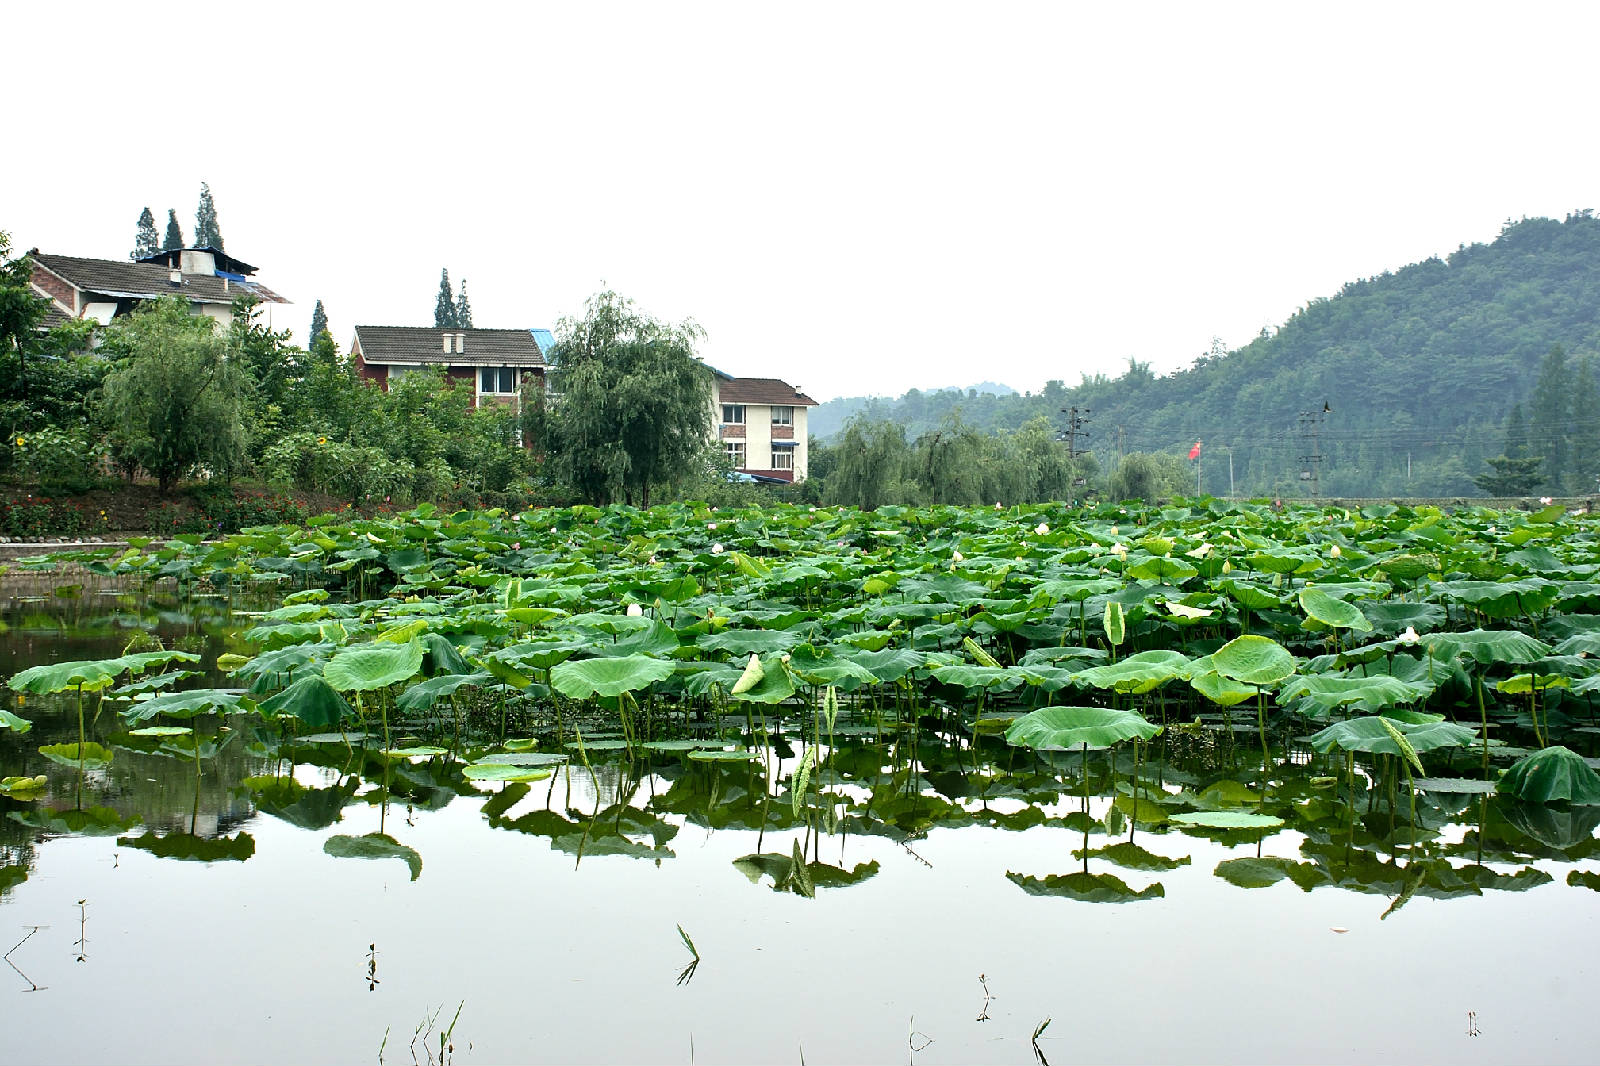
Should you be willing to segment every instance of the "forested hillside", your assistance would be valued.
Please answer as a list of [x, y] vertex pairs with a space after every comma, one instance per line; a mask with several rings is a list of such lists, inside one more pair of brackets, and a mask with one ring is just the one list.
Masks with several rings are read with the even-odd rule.
[[[1233, 352], [1199, 358], [1189, 369], [1159, 378], [1136, 362], [1120, 377], [1095, 376], [1071, 388], [1053, 380], [1039, 393], [998, 397], [912, 392], [898, 400], [855, 401], [862, 414], [902, 422], [913, 439], [953, 416], [984, 430], [1014, 428], [1043, 413], [1065, 431], [1064, 407], [1090, 408], [1087, 445], [1108, 470], [1122, 454], [1143, 451], [1187, 452], [1196, 440], [1204, 440], [1201, 474], [1205, 491], [1219, 495], [1229, 492], [1229, 454], [1239, 494], [1305, 495], [1313, 485], [1302, 473], [1314, 468], [1322, 495], [1477, 495], [1472, 477], [1487, 471], [1486, 460], [1507, 451], [1505, 422], [1514, 404], [1521, 404], [1528, 418], [1526, 454], [1546, 456], [1539, 492], [1593, 492], [1600, 469], [1600, 403], [1591, 356], [1600, 349], [1600, 221], [1585, 210], [1564, 220], [1530, 219], [1506, 225], [1498, 239], [1344, 286], [1336, 296], [1314, 299], [1278, 329]], [[819, 408], [815, 425], [827, 425], [827, 412]], [[1301, 459], [1319, 453], [1321, 464]]]

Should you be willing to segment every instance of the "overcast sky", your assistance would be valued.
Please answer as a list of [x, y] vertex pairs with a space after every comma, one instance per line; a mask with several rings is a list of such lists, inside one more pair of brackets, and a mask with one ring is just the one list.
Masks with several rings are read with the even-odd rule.
[[1163, 372], [1187, 365], [1218, 336], [1232, 349], [1347, 281], [1495, 237], [1505, 220], [1600, 206], [1593, 56], [1600, 15], [1595, 5], [1339, 4], [476, 4], [110, 4], [8, 5], [2, 20], [8, 99], [0, 177], [0, 222], [18, 249], [117, 259], [129, 254], [140, 209], [174, 209], [190, 235], [201, 181], [212, 187], [228, 252], [260, 267], [258, 278], [295, 302], [273, 310], [273, 324], [304, 337], [315, 301], [322, 298], [341, 348], [358, 324], [430, 325], [441, 267], [467, 282], [477, 326], [552, 327], [608, 286], [658, 318], [699, 322], [705, 360], [735, 375], [781, 377], [818, 398], [996, 381], [1024, 391], [1089, 373], [1119, 374], [1132, 356]]

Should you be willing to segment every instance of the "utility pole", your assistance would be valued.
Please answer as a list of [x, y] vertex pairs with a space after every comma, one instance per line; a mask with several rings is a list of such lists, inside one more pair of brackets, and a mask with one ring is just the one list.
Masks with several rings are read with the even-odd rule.
[[1082, 443], [1088, 439], [1089, 432], [1086, 426], [1089, 421], [1090, 408], [1073, 407], [1061, 409], [1061, 413], [1069, 414], [1065, 438], [1068, 445], [1069, 460], [1075, 462], [1077, 458], [1087, 453], [1088, 447]]
[[1320, 465], [1324, 459], [1320, 449], [1320, 429], [1324, 418], [1332, 410], [1326, 400], [1321, 410], [1300, 411], [1299, 420], [1300, 433], [1306, 452], [1298, 457], [1300, 468], [1299, 480], [1309, 482], [1310, 496], [1314, 499], [1320, 498]]

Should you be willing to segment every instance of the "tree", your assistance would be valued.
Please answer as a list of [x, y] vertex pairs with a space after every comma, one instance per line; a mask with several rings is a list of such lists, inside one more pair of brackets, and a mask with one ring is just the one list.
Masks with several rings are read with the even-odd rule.
[[552, 354], [562, 400], [550, 416], [550, 441], [543, 442], [569, 484], [590, 502], [609, 503], [618, 499], [648, 507], [652, 490], [689, 476], [712, 434], [712, 372], [693, 353], [704, 332], [690, 321], [674, 327], [645, 316], [628, 300], [609, 290], [589, 298], [582, 319], [563, 319], [558, 326], [558, 341]]
[[129, 257], [136, 260], [153, 255], [161, 250], [160, 237], [156, 228], [154, 217], [149, 207], [145, 206], [137, 222], [135, 245]]
[[165, 233], [165, 237], [161, 250], [169, 251], [182, 249], [185, 245], [184, 235], [178, 222], [174, 209], [169, 208], [169, 215]]
[[463, 277], [460, 285], [458, 298], [455, 305], [455, 327], [462, 329], [473, 329], [471, 310], [467, 292], [466, 282]]
[[219, 226], [216, 208], [208, 185], [203, 181], [197, 210], [195, 236], [195, 246], [212, 248], [221, 251], [224, 246]]
[[1488, 473], [1473, 476], [1472, 481], [1487, 496], [1504, 498], [1528, 496], [1544, 479], [1540, 471], [1542, 456], [1514, 457], [1503, 454], [1484, 460], [1492, 470]]
[[1574, 379], [1570, 395], [1569, 472], [1567, 490], [1575, 494], [1588, 494], [1600, 491], [1600, 423], [1600, 390], [1597, 386], [1593, 355], [1584, 352], [1579, 358], [1574, 369]]
[[117, 360], [103, 387], [100, 412], [108, 431], [113, 455], [125, 469], [141, 468], [157, 479], [161, 492], [169, 492], [179, 479], [203, 467], [223, 478], [235, 473], [246, 457], [246, 438], [242, 418], [247, 382], [226, 336], [217, 334], [213, 318], [189, 315], [185, 300], [169, 298], [142, 307], [108, 328], [101, 351]]
[[313, 350], [322, 333], [328, 330], [328, 321], [322, 302], [319, 298], [316, 302], [306, 343], [307, 351]]
[[446, 268], [441, 270], [441, 280], [434, 313], [434, 323], [436, 328], [452, 329], [459, 325], [456, 307]]
[[1134, 452], [1125, 456], [1110, 476], [1107, 489], [1114, 499], [1139, 499], [1149, 502], [1190, 492], [1193, 482], [1188, 463], [1180, 457], [1167, 453], [1150, 453]]
[[1559, 343], [1549, 349], [1541, 363], [1531, 402], [1531, 446], [1544, 457], [1544, 480], [1558, 492], [1562, 490], [1568, 473], [1569, 457], [1568, 439], [1570, 430], [1572, 377], [1564, 349]]

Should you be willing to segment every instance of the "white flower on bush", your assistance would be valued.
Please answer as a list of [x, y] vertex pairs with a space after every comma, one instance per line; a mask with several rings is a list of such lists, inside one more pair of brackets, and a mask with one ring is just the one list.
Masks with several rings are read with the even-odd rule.
[[642, 606], [637, 603], [632, 603], [627, 606], [626, 613], [628, 617], [640, 617], [643, 613]]

